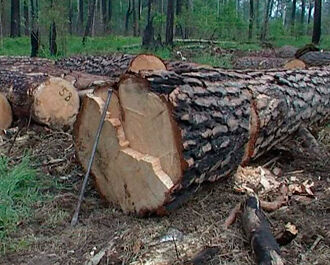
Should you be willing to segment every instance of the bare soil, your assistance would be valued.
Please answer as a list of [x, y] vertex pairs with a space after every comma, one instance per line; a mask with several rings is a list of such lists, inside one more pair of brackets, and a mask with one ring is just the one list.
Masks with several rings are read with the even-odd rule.
[[[35, 207], [35, 213], [33, 217], [20, 223], [16, 234], [11, 234], [11, 240], [22, 240], [28, 244], [0, 257], [0, 264], [13, 265], [31, 264], [35, 265], [54, 264], [83, 264], [111, 242], [115, 242], [113, 247], [105, 253], [99, 264], [147, 264], [142, 262], [155, 255], [159, 255], [163, 247], [168, 249], [162, 255], [167, 258], [168, 263], [150, 262], [148, 264], [256, 264], [249, 245], [243, 235], [240, 219], [227, 229], [223, 228], [223, 223], [235, 205], [245, 199], [245, 194], [235, 193], [231, 179], [225, 181], [202, 185], [199, 191], [181, 208], [168, 217], [151, 217], [142, 219], [126, 215], [101, 199], [90, 182], [82, 208], [79, 224], [75, 228], [70, 227], [70, 221], [75, 208], [84, 173], [76, 161], [71, 133], [58, 132], [36, 125], [30, 125], [28, 129], [21, 130], [14, 142], [14, 134], [0, 142], [0, 151], [6, 154], [10, 148], [11, 163], [16, 163], [28, 149], [34, 166], [38, 168], [40, 178], [53, 178], [62, 184], [55, 188], [41, 190], [53, 194], [53, 200], [38, 203]], [[330, 254], [330, 156], [320, 158], [310, 154], [297, 139], [292, 139], [284, 145], [276, 148], [266, 155], [255, 161], [253, 165], [263, 165], [275, 158], [274, 162], [266, 166], [270, 168], [278, 167], [282, 171], [278, 180], [283, 182], [294, 177], [299, 183], [309, 180], [314, 182], [313, 192], [316, 196], [303, 196], [298, 200], [291, 197], [288, 204], [276, 211], [267, 214], [274, 233], [283, 228], [289, 221], [299, 229], [298, 235], [291, 243], [281, 248], [283, 257], [288, 264], [329, 264]], [[160, 239], [170, 228], [181, 233], [185, 239], [161, 243]], [[207, 262], [188, 263], [199, 251], [212, 246]], [[330, 152], [330, 126], [318, 132], [318, 138]], [[275, 192], [266, 199], [273, 200], [276, 196]]]

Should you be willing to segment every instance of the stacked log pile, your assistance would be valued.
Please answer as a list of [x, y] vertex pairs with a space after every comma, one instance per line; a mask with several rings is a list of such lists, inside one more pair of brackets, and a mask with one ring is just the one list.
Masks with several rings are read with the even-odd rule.
[[[201, 183], [207, 181], [211, 182], [227, 177], [242, 165], [264, 153], [296, 131], [299, 127], [313, 124], [330, 116], [330, 68], [293, 71], [278, 70], [253, 72], [245, 71], [227, 71], [189, 64], [181, 64], [181, 74], [170, 71], [155, 71], [124, 75], [116, 86], [110, 106], [110, 111], [104, 126], [92, 171], [101, 194], [108, 200], [118, 205], [127, 213], [131, 212], [140, 215], [144, 215], [152, 213], [165, 214], [178, 205], [185, 196]], [[105, 100], [95, 95], [90, 95], [85, 98], [75, 126], [74, 135], [77, 155], [82, 165], [86, 167], [97, 125]]]

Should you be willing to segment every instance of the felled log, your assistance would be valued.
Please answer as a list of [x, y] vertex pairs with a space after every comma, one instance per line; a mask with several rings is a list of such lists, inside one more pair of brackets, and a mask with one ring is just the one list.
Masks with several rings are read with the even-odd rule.
[[51, 76], [63, 78], [73, 84], [73, 85], [78, 91], [83, 90], [87, 90], [94, 89], [100, 87], [106, 86], [110, 86], [115, 80], [109, 77], [89, 74], [87, 73], [69, 70], [63, 69], [59, 67], [55, 66], [55, 62], [47, 59], [37, 58], [33, 58], [21, 56], [14, 57], [12, 56], [8, 57], [2, 56], [0, 59], [0, 69], [4, 69], [14, 71], [19, 71], [28, 74], [47, 74]]
[[[114, 92], [110, 105], [111, 109], [106, 119], [92, 171], [95, 177], [96, 185], [103, 196], [108, 200], [120, 206], [126, 213], [131, 212], [141, 215], [152, 213], [165, 214], [173, 209], [202, 182], [208, 181], [212, 182], [230, 176], [238, 167], [261, 155], [296, 131], [303, 124], [312, 124], [328, 117], [330, 113], [330, 69], [290, 71], [279, 70], [275, 71], [239, 72], [203, 68], [195, 71], [178, 74], [168, 71], [140, 72], [140, 75], [127, 75], [122, 78]], [[86, 96], [75, 125], [74, 136], [77, 156], [83, 166], [86, 167], [97, 125], [104, 102], [103, 98], [95, 96]]]
[[238, 58], [234, 63], [234, 68], [237, 69], [267, 69], [280, 68], [284, 66], [287, 60], [282, 58], [277, 58], [261, 57], [257, 57], [245, 56], [247, 57]]
[[299, 59], [303, 61], [306, 65], [311, 66], [323, 66], [330, 65], [330, 53], [329, 51], [325, 52], [316, 51], [314, 52], [310, 52], [306, 53], [299, 57]]
[[12, 122], [12, 112], [11, 107], [7, 99], [4, 95], [5, 94], [0, 93], [0, 131], [3, 130], [8, 129], [10, 126]]
[[281, 257], [280, 249], [278, 244], [273, 236], [269, 226], [269, 224], [264, 214], [260, 208], [259, 200], [255, 196], [250, 196], [245, 202], [243, 209], [242, 220], [243, 229], [247, 237], [253, 251], [256, 257], [257, 263], [261, 265], [283, 265], [284, 263]]
[[165, 70], [166, 67], [162, 60], [157, 57], [153, 55], [147, 54], [134, 55], [124, 54], [111, 54], [113, 55], [99, 56], [79, 56], [60, 59], [56, 63], [57, 66], [64, 69], [77, 71], [97, 75], [101, 75], [117, 79], [124, 73], [128, 71], [133, 72], [137, 72], [141, 70], [147, 70], [151, 69], [158, 70]]
[[79, 110], [79, 97], [75, 88], [68, 82], [62, 79], [63, 78], [54, 77], [44, 74], [31, 74], [31, 75], [16, 71], [0, 70], [0, 92], [5, 94], [12, 107], [13, 113], [17, 116], [21, 116], [32, 117], [36, 122], [56, 128], [63, 128], [72, 125]]

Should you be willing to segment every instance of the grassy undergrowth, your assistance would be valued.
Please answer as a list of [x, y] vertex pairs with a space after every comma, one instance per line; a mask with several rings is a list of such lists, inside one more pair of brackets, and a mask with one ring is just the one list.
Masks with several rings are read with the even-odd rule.
[[[109, 35], [105, 37], [100, 37], [88, 38], [86, 45], [82, 45], [81, 38], [82, 37], [74, 36], [63, 37], [58, 39], [59, 53], [57, 57], [61, 57], [79, 54], [92, 54], [90, 55], [113, 53], [113, 52], [136, 53], [144, 52], [146, 51], [135, 45], [141, 43], [141, 37], [130, 37]], [[0, 55], [30, 55], [30, 41], [28, 37], [23, 37], [19, 38], [4, 38], [2, 48], [0, 45]], [[289, 36], [275, 39], [271, 41], [275, 47], [280, 47], [284, 45], [292, 45], [297, 47], [301, 47], [311, 41], [309, 36], [303, 36], [298, 38]], [[260, 50], [261, 46], [258, 42], [244, 43], [229, 41], [224, 41], [217, 45], [224, 49], [255, 50]], [[152, 52], [165, 59], [170, 59], [172, 55], [172, 52], [170, 48], [165, 47]], [[322, 36], [320, 47], [324, 49], [330, 50], [330, 35]], [[212, 63], [212, 59], [211, 56], [204, 56], [202, 53], [199, 57], [198, 63]], [[50, 57], [47, 46], [42, 45], [40, 49], [40, 57]]]
[[7, 157], [0, 156], [0, 255], [8, 252], [27, 247], [28, 243], [26, 238], [15, 239], [10, 236], [17, 233], [21, 225], [29, 222], [34, 213], [35, 204], [51, 199], [51, 195], [40, 191], [54, 185], [53, 180], [42, 181], [38, 178], [37, 171], [30, 166], [30, 160], [27, 156], [23, 158], [21, 162], [16, 165], [11, 166]]

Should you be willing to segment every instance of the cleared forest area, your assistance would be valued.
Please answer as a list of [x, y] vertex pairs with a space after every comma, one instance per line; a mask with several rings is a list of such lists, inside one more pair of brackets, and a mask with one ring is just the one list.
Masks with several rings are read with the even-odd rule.
[[330, 255], [330, 0], [45, 0], [0, 0], [0, 265], [83, 264], [88, 265], [123, 264], [137, 265], [212, 264], [328, 264]]

